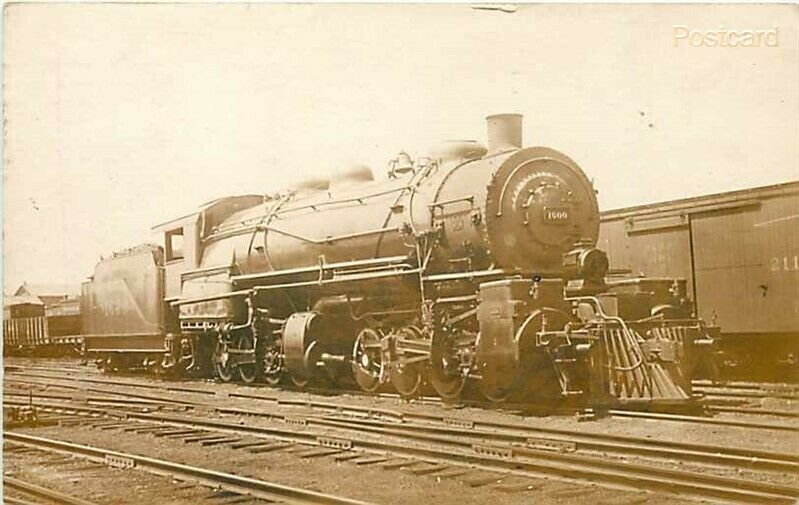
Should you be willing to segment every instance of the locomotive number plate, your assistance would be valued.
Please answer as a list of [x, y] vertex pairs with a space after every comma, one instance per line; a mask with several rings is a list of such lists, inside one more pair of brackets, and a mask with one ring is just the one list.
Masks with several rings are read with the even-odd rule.
[[565, 207], [543, 207], [543, 218], [545, 223], [550, 224], [561, 224], [569, 222], [570, 214], [569, 209]]

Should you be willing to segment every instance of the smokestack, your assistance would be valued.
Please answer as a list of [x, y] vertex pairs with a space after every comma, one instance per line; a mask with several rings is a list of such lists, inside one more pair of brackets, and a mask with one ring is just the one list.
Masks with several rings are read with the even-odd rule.
[[488, 149], [489, 153], [493, 153], [522, 148], [522, 120], [523, 116], [520, 114], [511, 113], [507, 114], [498, 114], [486, 116]]

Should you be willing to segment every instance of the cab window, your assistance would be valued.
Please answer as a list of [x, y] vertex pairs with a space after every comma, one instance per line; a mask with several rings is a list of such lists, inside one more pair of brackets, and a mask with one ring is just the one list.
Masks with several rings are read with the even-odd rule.
[[167, 261], [178, 260], [184, 258], [183, 241], [183, 231], [182, 227], [177, 229], [168, 231], [165, 235], [165, 241], [166, 257]]

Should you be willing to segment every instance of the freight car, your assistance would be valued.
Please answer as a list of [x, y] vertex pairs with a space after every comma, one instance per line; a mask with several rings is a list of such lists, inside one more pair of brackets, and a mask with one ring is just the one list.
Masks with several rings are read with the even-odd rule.
[[782, 184], [602, 212], [599, 245], [609, 252], [611, 270], [641, 274], [682, 277], [688, 280], [688, 290], [695, 303], [700, 317], [718, 324], [723, 331], [718, 346], [720, 370], [728, 379], [799, 380], [797, 367], [799, 332], [799, 181]]
[[580, 167], [563, 153], [545, 147], [521, 148], [521, 115], [509, 114], [488, 117], [488, 147], [473, 141], [448, 141], [415, 162], [403, 152], [392, 161], [385, 180], [374, 180], [371, 169], [356, 166], [328, 180], [312, 180], [276, 195], [248, 195], [220, 199], [202, 207], [199, 211], [156, 227], [165, 245], [134, 248], [101, 262], [84, 289], [87, 350], [108, 367], [144, 366], [175, 373], [213, 373], [222, 380], [288, 382], [303, 388], [312, 381], [347, 382], [371, 392], [389, 384], [405, 397], [415, 396], [429, 386], [445, 400], [458, 400], [468, 383], [476, 386], [488, 400], [502, 401], [513, 395], [538, 400], [569, 400], [592, 405], [683, 403], [692, 399], [690, 379], [703, 346], [713, 342], [703, 321], [693, 317], [685, 281], [673, 278], [606, 280], [608, 258], [595, 246], [600, 225], [595, 189]]
[[45, 308], [44, 304], [38, 297], [27, 295], [6, 297], [4, 301], [3, 334], [3, 356], [16, 355], [58, 356], [79, 354], [82, 346], [81, 325], [81, 317], [71, 299]]

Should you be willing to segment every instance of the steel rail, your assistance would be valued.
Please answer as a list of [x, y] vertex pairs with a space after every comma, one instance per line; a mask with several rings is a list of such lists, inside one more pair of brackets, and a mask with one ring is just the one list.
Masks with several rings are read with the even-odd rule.
[[36, 503], [26, 500], [16, 498], [7, 496], [3, 496], [4, 505], [41, 505], [40, 503]]
[[95, 461], [104, 462], [114, 459], [154, 473], [165, 474], [186, 479], [192, 479], [215, 486], [220, 486], [228, 490], [242, 494], [248, 494], [262, 499], [301, 504], [350, 505], [365, 505], [365, 502], [261, 480], [144, 456], [105, 449], [13, 432], [5, 432], [4, 437], [8, 441], [31, 447], [79, 456]]
[[723, 382], [716, 382], [704, 379], [694, 379], [691, 384], [696, 387], [706, 387], [711, 388], [734, 389], [757, 390], [783, 392], [792, 392], [799, 393], [799, 384], [791, 383], [748, 382], [733, 381]]
[[768, 423], [757, 423], [727, 419], [708, 418], [676, 414], [615, 410], [609, 410], [608, 412], [612, 417], [635, 418], [658, 420], [680, 422], [690, 422], [713, 425], [742, 427], [752, 429], [764, 429], [780, 431], [784, 431], [799, 432], [799, 426]]
[[[716, 476], [700, 475], [691, 472], [670, 470], [656, 467], [609, 461], [601, 458], [559, 454], [546, 451], [505, 447], [473, 445], [469, 443], [430, 435], [402, 435], [407, 439], [459, 446], [454, 448], [426, 447], [415, 447], [407, 443], [365, 439], [361, 436], [355, 441], [349, 440], [352, 448], [383, 452], [460, 465], [476, 465], [481, 468], [535, 476], [548, 475], [562, 478], [584, 480], [639, 489], [643, 488], [672, 494], [729, 500], [745, 503], [794, 503], [799, 492], [794, 488]], [[125, 421], [139, 420], [214, 430], [230, 433], [256, 435], [312, 445], [322, 445], [319, 440], [330, 437], [329, 430], [314, 432], [308, 430], [298, 431], [209, 420], [145, 414], [127, 413]], [[360, 433], [376, 430], [357, 425]], [[397, 436], [389, 431], [381, 434]]]
[[[60, 504], [67, 505], [97, 505], [93, 502], [76, 497], [14, 477], [7, 475], [3, 475], [3, 485], [8, 488], [16, 490], [25, 494], [53, 501]], [[6, 503], [10, 503], [7, 497], [2, 497]], [[8, 431], [4, 436], [8, 437]]]
[[753, 408], [737, 407], [712, 404], [707, 406], [712, 412], [731, 413], [753, 415], [758, 415], [779, 417], [792, 418], [799, 418], [799, 411], [794, 411], [774, 410]]
[[788, 392], [772, 392], [761, 390], [744, 390], [730, 391], [716, 390], [712, 388], [704, 387], [694, 387], [693, 390], [695, 393], [702, 394], [708, 397], [738, 398], [753, 399], [772, 398], [790, 400], [799, 400], [799, 395]]

